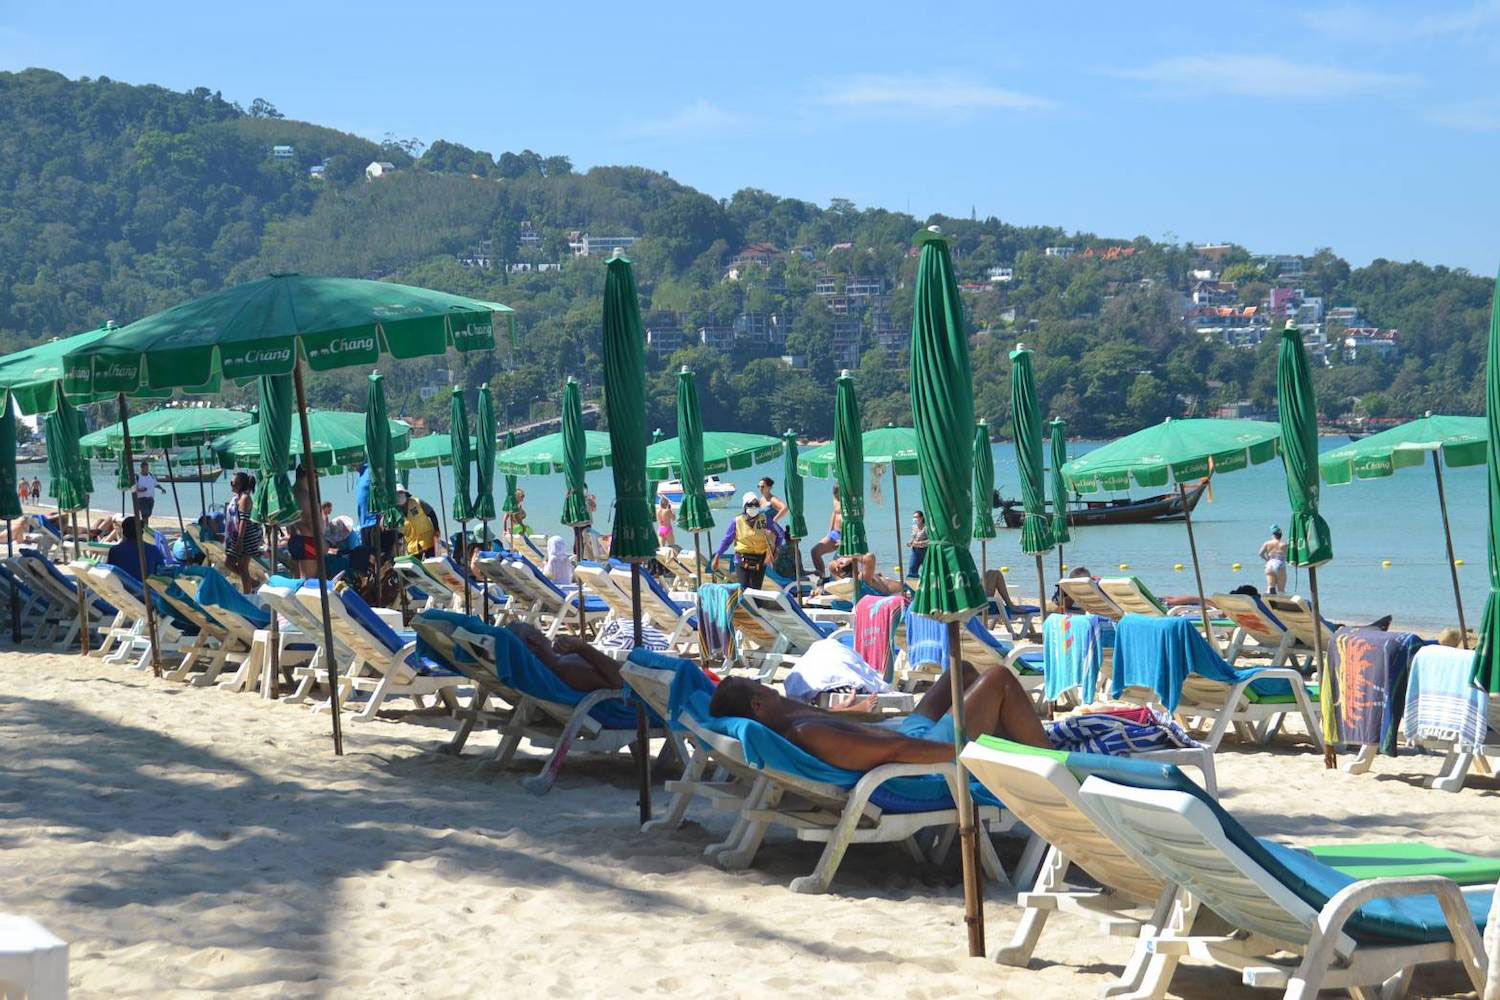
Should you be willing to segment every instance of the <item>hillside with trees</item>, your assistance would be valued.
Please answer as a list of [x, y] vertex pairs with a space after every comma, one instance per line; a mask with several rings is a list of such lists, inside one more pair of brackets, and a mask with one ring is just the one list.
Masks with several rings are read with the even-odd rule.
[[[185, 92], [30, 70], [0, 76], [0, 344], [5, 351], [114, 320], [124, 323], [193, 296], [269, 272], [294, 270], [404, 281], [508, 302], [518, 311], [516, 344], [490, 355], [405, 364], [389, 373], [393, 410], [443, 425], [447, 405], [421, 391], [450, 380], [495, 381], [506, 420], [549, 414], [567, 374], [578, 375], [594, 394], [601, 379], [599, 332], [603, 239], [629, 240], [652, 344], [650, 421], [674, 432], [674, 371], [684, 363], [698, 371], [707, 427], [831, 433], [833, 379], [843, 365], [857, 369], [866, 423], [909, 422], [905, 349], [915, 260], [908, 251], [917, 228], [938, 223], [951, 238], [972, 337], [978, 412], [1003, 431], [1008, 419], [1008, 353], [1019, 340], [1034, 348], [1043, 412], [1068, 419], [1072, 433], [1111, 437], [1167, 417], [1273, 406], [1275, 332], [1290, 314], [1267, 317], [1255, 304], [1295, 287], [1298, 303], [1318, 302], [1328, 362], [1315, 372], [1326, 418], [1482, 411], [1482, 369], [1493, 280], [1458, 269], [1382, 260], [1355, 269], [1328, 250], [1297, 260], [1257, 258], [1241, 247], [1204, 248], [1008, 224], [997, 218], [918, 218], [837, 199], [825, 207], [748, 188], [718, 200], [643, 166], [602, 166], [579, 172], [565, 155], [474, 150], [450, 141], [369, 140], [286, 118], [263, 98], [244, 108], [205, 88]], [[359, 407], [362, 372], [316, 376], [309, 385], [318, 405]], [[1192, 304], [1200, 294], [1230, 297], [1233, 330], [1209, 326], [1214, 310]], [[1358, 351], [1343, 348], [1345, 333], [1366, 337]]]

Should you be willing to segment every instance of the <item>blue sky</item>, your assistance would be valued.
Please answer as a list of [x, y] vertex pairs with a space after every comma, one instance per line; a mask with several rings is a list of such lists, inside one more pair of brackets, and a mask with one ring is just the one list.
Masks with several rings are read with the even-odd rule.
[[992, 214], [1016, 223], [1054, 224], [1117, 236], [1241, 242], [1260, 252], [1303, 252], [1328, 245], [1358, 264], [1376, 257], [1418, 259], [1492, 273], [1500, 259], [1500, 83], [1500, 3], [1124, 4], [638, 3], [634, 4], [399, 2], [48, 4], [0, 0], [0, 69], [45, 66], [68, 74], [216, 89], [244, 104], [263, 95], [287, 114], [370, 136], [444, 138], [496, 153], [506, 149], [568, 154], [577, 166], [631, 162], [658, 169], [718, 197], [748, 185], [824, 203], [834, 196], [916, 213]]

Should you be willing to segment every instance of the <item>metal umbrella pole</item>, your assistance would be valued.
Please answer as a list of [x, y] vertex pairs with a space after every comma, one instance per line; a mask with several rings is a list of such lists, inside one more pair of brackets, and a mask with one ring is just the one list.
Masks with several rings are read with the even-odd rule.
[[948, 664], [951, 692], [951, 714], [954, 725], [955, 772], [953, 794], [957, 808], [965, 903], [965, 920], [970, 957], [984, 956], [985, 945], [982, 886], [978, 873], [977, 838], [974, 809], [966, 771], [959, 756], [966, 745], [964, 691], [961, 651], [961, 625], [956, 621], [947, 623]]
[[1182, 483], [1178, 483], [1179, 493], [1183, 500], [1183, 511], [1190, 547], [1205, 639], [1217, 650], [1217, 644], [1212, 633], [1205, 594], [1201, 576], [1201, 570], [1191, 518], [1190, 507], [1186, 498], [1186, 488]]
[[175, 511], [179, 526], [180, 535], [186, 536], [185, 524], [182, 514], [175, 476], [169, 451], [165, 449], [163, 453], [168, 475], [168, 480], [171, 484]]
[[[141, 582], [143, 601], [146, 611], [148, 638], [151, 656], [153, 676], [160, 679], [162, 675], [154, 603], [144, 578]], [[128, 424], [128, 410], [125, 393], [120, 391], [117, 395], [117, 406], [123, 437], [123, 449], [126, 468], [131, 469], [135, 466]], [[142, 522], [138, 490], [130, 489], [130, 495], [136, 526], [136, 542], [139, 570], [144, 577], [146, 564], [144, 536], [144, 526]]]
[[[262, 695], [273, 700], [279, 698], [280, 675], [280, 655], [279, 616], [273, 611], [270, 617], [268, 653], [269, 659], [267, 675], [262, 684]], [[269, 543], [270, 571], [272, 575], [277, 574], [279, 568], [278, 561], [277, 541], [279, 530], [276, 525], [265, 524], [262, 531]], [[241, 559], [250, 559], [247, 554], [242, 553]]]
[[[1339, 700], [1340, 694], [1336, 689], [1337, 679], [1331, 670], [1327, 670], [1324, 658], [1322, 617], [1321, 617], [1316, 567], [1309, 566], [1309, 587], [1312, 600], [1315, 665], [1315, 669], [1320, 680], [1320, 699], [1334, 699], [1334, 705]], [[1337, 754], [1336, 747], [1331, 741], [1323, 745], [1325, 769], [1334, 769], [1337, 764]], [[1326, 735], [1321, 732], [1316, 737], [1321, 743]]]
[[[580, 638], [586, 637], [585, 622], [585, 603], [583, 593], [583, 589], [580, 585], [573, 595], [578, 611], [578, 634]], [[574, 528], [575, 540], [575, 559], [581, 563], [582, 559], [582, 539], [583, 527], [575, 524]]]
[[[649, 750], [649, 733], [644, 705], [637, 699], [636, 710], [636, 722], [638, 751], [639, 819], [643, 826], [652, 819]], [[633, 649], [640, 649], [644, 645], [641, 602], [641, 564], [633, 559], [630, 564], [631, 568], [631, 597], [633, 621]], [[581, 608], [582, 594], [580, 587], [579, 598]]]
[[[12, 635], [12, 640], [15, 644], [20, 642], [20, 620], [18, 598], [16, 587], [13, 582], [9, 588]], [[13, 533], [15, 529], [15, 522], [7, 519], [7, 556], [13, 558], [14, 552]], [[82, 584], [80, 580], [78, 586], [82, 591]]]
[[440, 521], [442, 532], [445, 542], [449, 541], [449, 536], [446, 527], [446, 504], [444, 493], [440, 462], [435, 468], [440, 503], [439, 506]]
[[320, 490], [309, 427], [301, 362], [296, 360], [293, 369], [294, 385], [306, 467], [308, 471], [308, 497], [315, 514], [312, 520], [319, 588], [325, 656], [327, 666], [334, 749], [336, 755], [343, 755], [343, 750], [338, 685], [338, 669], [332, 632], [321, 508]]
[[893, 508], [895, 518], [897, 563], [896, 568], [896, 579], [904, 579], [906, 565], [904, 544], [902, 540], [902, 525], [899, 494], [899, 477], [896, 472], [896, 463], [894, 458], [891, 463], [891, 469]]
[[1454, 595], [1460, 630], [1460, 644], [1462, 649], [1468, 649], [1468, 637], [1450, 529], [1449, 519], [1439, 453], [1435, 450], [1432, 455], [1448, 562]]
[[[460, 573], [463, 578], [467, 594], [470, 586], [469, 566], [470, 560], [466, 559], [460, 566]], [[488, 622], [489, 590], [487, 586], [481, 591], [482, 597], [482, 618]], [[488, 520], [482, 522], [481, 536], [483, 540], [481, 544], [489, 540]]]
[[197, 477], [200, 496], [200, 516], [205, 515], [209, 513], [209, 506], [205, 493], [205, 489], [202, 454], [201, 444], [195, 448], [197, 463]]

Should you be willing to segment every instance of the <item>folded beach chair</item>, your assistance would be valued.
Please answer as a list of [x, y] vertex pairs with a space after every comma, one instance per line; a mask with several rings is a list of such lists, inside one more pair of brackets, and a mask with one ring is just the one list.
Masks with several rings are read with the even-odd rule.
[[[727, 839], [704, 850], [727, 870], [742, 869], [752, 862], [770, 825], [786, 827], [800, 840], [825, 844], [813, 873], [792, 880], [792, 890], [814, 894], [827, 891], [850, 844], [904, 842], [918, 859], [940, 854], [948, 848], [958, 815], [950, 793], [957, 769], [951, 764], [888, 764], [862, 773], [829, 766], [752, 719], [716, 717], [707, 711], [713, 684], [695, 662], [648, 651], [633, 651], [622, 669], [632, 690], [697, 747], [682, 780], [667, 783], [673, 797], [663, 818], [648, 825], [652, 830], [678, 827], [695, 796], [739, 813]], [[980, 859], [985, 872], [1001, 883], [1009, 882], [988, 834], [1010, 830], [1015, 822], [986, 791], [974, 789]], [[924, 852], [916, 837], [928, 831], [936, 832], [932, 852]], [[1042, 844], [1038, 840], [1022, 859], [1039, 856]], [[724, 770], [728, 777], [708, 777], [710, 766]]]
[[[351, 717], [356, 721], [367, 721], [374, 718], [387, 697], [408, 696], [424, 709], [426, 696], [435, 696], [451, 713], [460, 708], [456, 692], [461, 677], [443, 664], [421, 656], [416, 651], [415, 633], [399, 633], [383, 621], [353, 588], [330, 584], [329, 609], [334, 635], [353, 652], [348, 666], [340, 664], [340, 700], [346, 704], [356, 691], [368, 694], [368, 703]], [[309, 613], [321, 620], [321, 599], [318, 581], [308, 581], [294, 596]]]
[[[1299, 595], [1276, 594], [1263, 596], [1263, 601], [1279, 620], [1296, 637], [1297, 647], [1292, 651], [1298, 655], [1313, 656], [1315, 635], [1314, 616], [1308, 601]], [[1337, 626], [1323, 618], [1321, 623], [1322, 631], [1321, 647], [1325, 654], [1330, 649]]]
[[[1476, 991], [1484, 991], [1486, 964], [1481, 938], [1494, 888], [1462, 890], [1455, 880], [1421, 872], [1425, 863], [1418, 861], [1410, 874], [1364, 877], [1280, 844], [1255, 838], [1174, 766], [1121, 760], [1112, 771], [1091, 773], [1079, 789], [1084, 805], [1124, 852], [1182, 891], [1165, 922], [1145, 942], [1147, 950], [1165, 959], [1159, 983], [1137, 995], [1163, 996], [1176, 959], [1187, 955], [1239, 972], [1247, 986], [1283, 988], [1285, 998], [1315, 998], [1320, 989], [1347, 989], [1359, 996], [1402, 996], [1417, 964], [1460, 961]], [[1202, 904], [1233, 928], [1226, 936], [1193, 934], [1193, 909]]]
[[[461, 752], [474, 728], [481, 723], [497, 725], [502, 735], [495, 757], [502, 767], [510, 763], [524, 737], [537, 747], [553, 750], [539, 773], [522, 780], [522, 785], [534, 794], [545, 794], [551, 788], [569, 753], [575, 748], [585, 752], [615, 753], [637, 741], [636, 712], [623, 691], [602, 690], [582, 693], [570, 687], [551, 671], [508, 629], [486, 623], [478, 617], [439, 611], [424, 611], [413, 619], [420, 652], [474, 682], [477, 691], [467, 707], [456, 712], [463, 725], [443, 751], [456, 755]], [[493, 710], [486, 707], [491, 698], [501, 703]]]
[[1408, 677], [1403, 718], [1403, 735], [1408, 744], [1445, 753], [1440, 773], [1424, 780], [1424, 786], [1454, 793], [1460, 790], [1471, 767], [1477, 765], [1484, 774], [1492, 773], [1490, 759], [1500, 757], [1500, 700], [1470, 683], [1475, 651], [1430, 644], [1418, 650], [1412, 660]]
[[[87, 570], [88, 586], [118, 610], [117, 620], [101, 645], [101, 654], [107, 662], [117, 663], [126, 661], [132, 653], [139, 651], [139, 655], [133, 665], [134, 669], [145, 669], [151, 662], [151, 646], [145, 602], [148, 598], [140, 582], [126, 572], [107, 564], [96, 564]], [[164, 613], [166, 609], [158, 602], [154, 607], [157, 611], [156, 630], [160, 656], [165, 665], [180, 654], [183, 643], [192, 629], [175, 616]]]
[[191, 623], [194, 632], [177, 665], [162, 675], [168, 680], [188, 680], [197, 687], [214, 683], [226, 663], [240, 664], [248, 655], [251, 643], [235, 636], [178, 584], [178, 577], [174, 574], [155, 574], [148, 578], [147, 585], [180, 620]]
[[[644, 570], [640, 573], [642, 610], [656, 628], [666, 635], [668, 649], [690, 656], [697, 651], [697, 624], [694, 606], [680, 602], [654, 577]], [[628, 600], [632, 584], [630, 568], [615, 566], [609, 570], [610, 576]]]
[[1101, 589], [1100, 581], [1085, 577], [1065, 577], [1058, 581], [1058, 589], [1082, 612], [1098, 615], [1118, 621], [1125, 612]]
[[[1224, 656], [1231, 665], [1237, 664], [1242, 655], [1268, 658], [1271, 666], [1280, 666], [1295, 658], [1299, 651], [1296, 635], [1281, 622], [1259, 596], [1250, 594], [1220, 594], [1212, 595], [1209, 600], [1235, 627]], [[1306, 653], [1309, 657], [1312, 652], [1309, 648]]]
[[1117, 627], [1110, 691], [1113, 697], [1149, 704], [1159, 704], [1169, 712], [1213, 722], [1203, 742], [1214, 750], [1231, 724], [1244, 739], [1267, 743], [1288, 713], [1300, 713], [1311, 739], [1321, 747], [1321, 729], [1301, 674], [1291, 667], [1257, 667], [1239, 670], [1229, 666], [1189, 619], [1178, 617], [1150, 617], [1132, 614], [1122, 617]]
[[[1024, 912], [1009, 945], [998, 950], [995, 960], [1022, 967], [1030, 961], [1051, 912], [1069, 912], [1098, 920], [1104, 934], [1140, 936], [1139, 943], [1120, 980], [1108, 988], [1109, 995], [1160, 996], [1177, 960], [1153, 956], [1146, 945], [1163, 930], [1179, 895], [1176, 884], [1120, 846], [1111, 830], [1097, 819], [1082, 799], [1081, 784], [1092, 775], [1120, 778], [1149, 761], [1147, 775], [1164, 773], [1163, 763], [1202, 767], [1209, 797], [1213, 795], [1213, 756], [1204, 750], [1163, 751], [1129, 759], [1039, 749], [983, 735], [966, 748], [961, 757], [972, 774], [1050, 845], [1034, 888], [1017, 897]], [[1442, 875], [1464, 885], [1484, 885], [1500, 874], [1500, 859], [1479, 857], [1408, 841], [1396, 844], [1338, 844], [1297, 848], [1303, 853], [1357, 879], [1400, 874]], [[1074, 864], [1098, 885], [1067, 881]], [[1185, 909], [1175, 930], [1186, 932], [1193, 914]]]

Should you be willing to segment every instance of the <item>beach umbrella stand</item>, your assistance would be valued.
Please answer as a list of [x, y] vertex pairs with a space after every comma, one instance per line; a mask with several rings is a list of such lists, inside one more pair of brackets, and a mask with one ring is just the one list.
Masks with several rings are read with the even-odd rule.
[[[159, 680], [162, 675], [154, 602], [150, 598], [149, 587], [141, 580], [144, 596], [143, 604], [146, 610], [147, 630], [153, 676]], [[117, 409], [123, 433], [122, 450], [124, 469], [133, 468], [134, 460], [128, 423], [129, 415], [125, 392], [119, 392], [117, 396]], [[146, 564], [144, 536], [145, 527], [142, 521], [138, 494], [132, 489], [130, 493], [133, 512], [136, 522], [136, 543], [139, 567], [143, 574]], [[331, 638], [327, 648], [332, 649]]]
[[1045, 515], [1045, 483], [1041, 450], [1041, 430], [1030, 350], [1022, 343], [1009, 355], [1012, 363], [1012, 421], [1024, 509], [1021, 542], [1022, 552], [1034, 556], [1038, 582], [1038, 605], [1044, 616], [1047, 602], [1043, 556], [1054, 544], [1051, 522]]
[[181, 535], [186, 536], [185, 523], [182, 515], [175, 474], [173, 470], [170, 451], [164, 448], [163, 454], [169, 482], [171, 486], [175, 512], [179, 525], [179, 531]]
[[1448, 567], [1449, 568], [1460, 632], [1460, 645], [1464, 650], [1469, 648], [1468, 634], [1462, 600], [1452, 540], [1439, 451], [1434, 450], [1432, 457], [1437, 492], [1443, 528]]
[[197, 477], [200, 496], [200, 515], [208, 514], [209, 510], [209, 505], [205, 490], [203, 467], [202, 450], [200, 445], [195, 448], [197, 461]]
[[[3, 396], [4, 411], [0, 413], [0, 511], [5, 519], [7, 531], [7, 557], [14, 557], [14, 533], [16, 526], [15, 520], [25, 516], [18, 493], [19, 478], [16, 468], [16, 429], [15, 404], [8, 390]], [[16, 586], [9, 586], [9, 600], [12, 641], [18, 645], [21, 637], [18, 593]]]
[[[1187, 501], [1187, 489], [1185, 484], [1178, 482], [1178, 492], [1183, 501], [1183, 516], [1189, 544], [1204, 633], [1205, 637], [1212, 643], [1213, 637], [1201, 573], [1200, 562], [1192, 522], [1190, 506]], [[1315, 577], [1312, 584], [1314, 605], [1316, 609], [1316, 585]]]
[[[973, 466], [973, 489], [974, 503], [973, 536], [979, 540], [981, 553], [981, 582], [987, 572], [987, 540], [997, 536], [990, 499], [994, 489], [994, 474], [989, 427], [986, 420], [980, 418], [975, 427], [973, 442], [974, 453]], [[988, 628], [990, 594], [985, 592], [986, 601], [981, 614]]]
[[[457, 385], [450, 389], [450, 451], [454, 472], [453, 514], [459, 523], [458, 563], [462, 567], [467, 567], [467, 523], [473, 512], [469, 488], [469, 466], [471, 458], [467, 413], [463, 389]], [[464, 586], [464, 611], [467, 615], [472, 613], [470, 589]], [[580, 626], [582, 623], [582, 602], [580, 598]]]
[[[480, 545], [488, 544], [490, 536], [488, 524], [497, 514], [494, 496], [495, 477], [496, 425], [490, 384], [480, 386], [476, 417], [476, 485], [475, 514], [482, 524]], [[482, 589], [482, 617], [488, 622], [489, 604], [489, 588]], [[467, 560], [462, 566], [462, 573], [467, 579], [468, 565]]]
[[796, 585], [793, 589], [793, 600], [801, 604], [800, 584], [803, 578], [799, 542], [807, 536], [804, 512], [804, 485], [799, 466], [798, 446], [795, 432], [789, 428], [783, 435], [784, 463], [784, 485], [787, 507], [787, 536], [793, 547]]
[[327, 667], [332, 733], [335, 755], [343, 755], [343, 745], [338, 688], [338, 669], [331, 623], [328, 588], [328, 579], [321, 509], [321, 496], [313, 449], [313, 439], [309, 428], [307, 407], [301, 361], [297, 359], [294, 363], [292, 372], [298, 415], [304, 450], [303, 460], [306, 465], [309, 503], [313, 506], [312, 526], [318, 576], [325, 661]]

